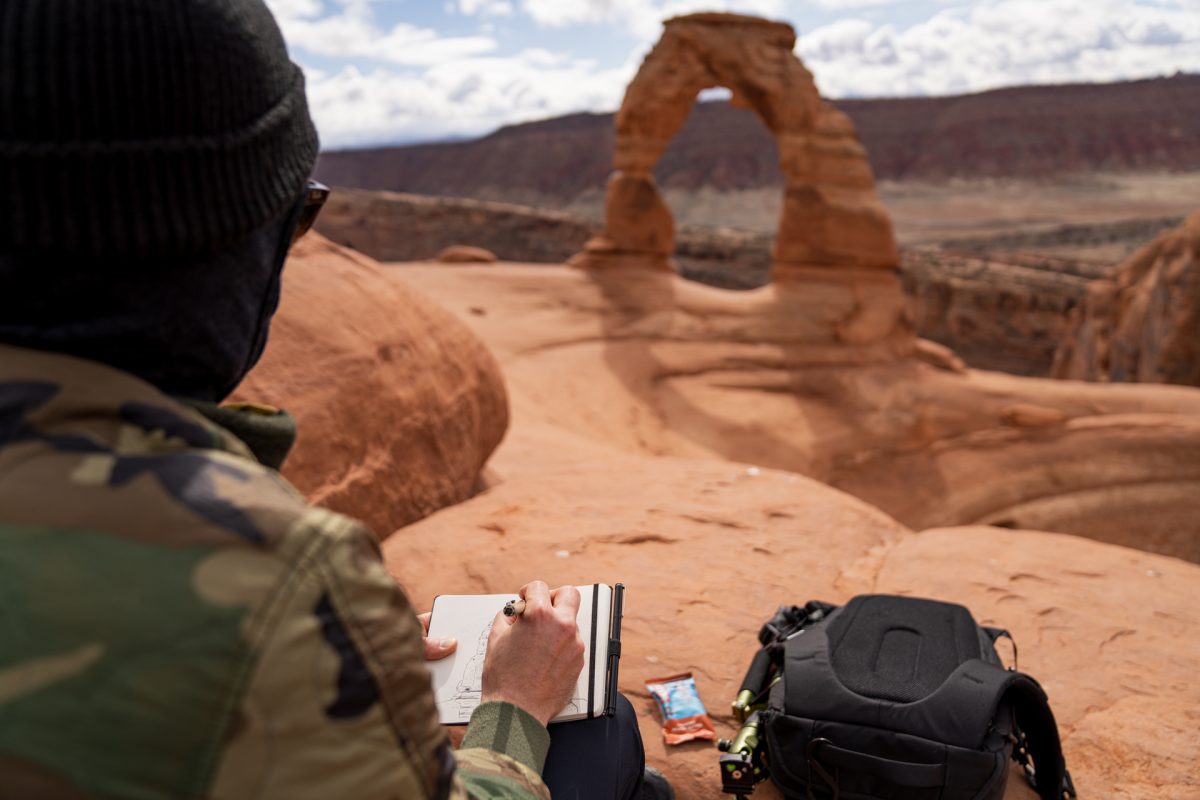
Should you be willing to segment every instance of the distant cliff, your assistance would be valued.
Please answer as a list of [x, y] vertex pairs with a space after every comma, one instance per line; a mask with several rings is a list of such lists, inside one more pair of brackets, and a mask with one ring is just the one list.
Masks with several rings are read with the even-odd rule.
[[[839, 101], [835, 104], [851, 117], [869, 154], [877, 179], [914, 180], [1002, 177], [1027, 178], [1095, 171], [1200, 170], [1200, 74], [1119, 83], [1021, 87], [950, 97]], [[557, 205], [602, 190], [611, 168], [612, 118], [610, 114], [580, 114], [503, 128], [482, 139], [464, 142], [323, 153], [317, 176], [333, 185], [489, 199], [536, 205]], [[723, 103], [699, 103], [654, 172], [661, 187], [689, 192], [707, 187], [722, 192], [781, 186], [775, 143], [752, 113]]]
[[[1034, 235], [985, 237], [944, 242], [943, 248], [909, 248], [902, 251], [901, 277], [908, 298], [909, 312], [920, 335], [951, 347], [971, 366], [1033, 376], [1049, 375], [1056, 348], [1071, 334], [1070, 314], [1082, 301], [1090, 281], [1111, 276], [1113, 265], [1031, 253], [1069, 241], [1076, 243], [1132, 237], [1141, 242], [1183, 221], [1175, 217], [1104, 225], [1068, 226]], [[560, 263], [579, 251], [596, 230], [596, 224], [568, 214], [493, 202], [366, 191], [334, 192], [316, 227], [327, 237], [385, 262], [429, 260], [451, 245], [472, 245], [488, 249], [507, 262]], [[684, 277], [727, 289], [751, 289], [769, 282], [772, 236], [681, 225], [674, 260]]]
[[1075, 308], [1054, 364], [1054, 377], [1098, 381], [1171, 383], [1200, 386], [1200, 211], [1173, 230], [1161, 234], [1110, 274], [1088, 284], [1084, 301]]

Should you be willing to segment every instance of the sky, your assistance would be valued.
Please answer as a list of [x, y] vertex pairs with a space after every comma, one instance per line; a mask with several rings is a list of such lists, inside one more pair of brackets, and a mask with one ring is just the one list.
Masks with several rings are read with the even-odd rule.
[[709, 10], [737, 11], [788, 22], [798, 31], [797, 54], [813, 73], [821, 94], [833, 98], [945, 95], [1034, 83], [1102, 82], [1200, 71], [1200, 0], [682, 0], [265, 0], [277, 16], [293, 59], [305, 69], [311, 106], [325, 149], [475, 137], [505, 125], [582, 111], [615, 111], [629, 81], [670, 16]]

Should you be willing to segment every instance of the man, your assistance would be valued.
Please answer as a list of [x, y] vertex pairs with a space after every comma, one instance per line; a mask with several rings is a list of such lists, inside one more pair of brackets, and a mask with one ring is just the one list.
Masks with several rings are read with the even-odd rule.
[[484, 665], [483, 698], [457, 754], [438, 724], [422, 653], [448, 653], [438, 642], [423, 643], [420, 623], [381, 563], [374, 536], [354, 521], [308, 505], [275, 471], [291, 444], [291, 421], [284, 413], [218, 406], [256, 362], [264, 346], [289, 244], [311, 221], [324, 193], [305, 186], [318, 149], [299, 70], [290, 62], [277, 26], [261, 0], [8, 0], [0, 6], [0, 798], [549, 797], [638, 796], [642, 793], [642, 745], [627, 701], [617, 719], [544, 727], [568, 697], [582, 663], [575, 590], [532, 582], [521, 590], [529, 605], [519, 621], [496, 623]]

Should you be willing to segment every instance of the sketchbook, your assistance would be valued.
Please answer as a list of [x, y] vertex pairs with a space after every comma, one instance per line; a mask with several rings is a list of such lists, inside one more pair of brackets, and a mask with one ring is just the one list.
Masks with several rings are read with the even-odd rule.
[[[474, 710], [481, 703], [481, 674], [489, 636], [495, 617], [508, 601], [518, 598], [515, 593], [486, 595], [440, 595], [434, 600], [428, 634], [431, 638], [455, 637], [459, 646], [450, 658], [425, 663], [432, 673], [432, 681], [440, 723], [453, 725], [467, 724]], [[620, 651], [620, 628], [623, 609], [624, 585], [593, 584], [579, 587], [581, 599], [577, 620], [584, 643], [584, 664], [572, 698], [560, 713], [551, 719], [552, 723], [614, 714]]]

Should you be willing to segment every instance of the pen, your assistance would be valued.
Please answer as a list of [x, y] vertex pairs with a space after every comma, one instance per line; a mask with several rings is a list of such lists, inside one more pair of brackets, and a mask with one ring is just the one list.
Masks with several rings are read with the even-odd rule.
[[526, 607], [526, 602], [523, 598], [516, 600], [511, 600], [506, 603], [504, 607], [503, 612], [506, 617], [513, 617], [521, 615], [524, 611]]

